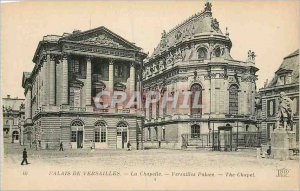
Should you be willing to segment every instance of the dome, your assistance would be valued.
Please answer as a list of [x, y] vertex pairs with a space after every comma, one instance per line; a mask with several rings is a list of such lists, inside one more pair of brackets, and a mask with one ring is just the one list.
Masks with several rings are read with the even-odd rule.
[[217, 40], [224, 41], [231, 49], [231, 42], [228, 36], [228, 34], [224, 35], [219, 27], [219, 23], [216, 19], [212, 17], [211, 7], [212, 5], [208, 2], [207, 2], [203, 11], [192, 16], [186, 20], [169, 31], [170, 32], [163, 31], [160, 42], [154, 50], [153, 54], [151, 55], [150, 59], [155, 57], [168, 50], [181, 45], [182, 44], [197, 40], [211, 40], [212, 37]]

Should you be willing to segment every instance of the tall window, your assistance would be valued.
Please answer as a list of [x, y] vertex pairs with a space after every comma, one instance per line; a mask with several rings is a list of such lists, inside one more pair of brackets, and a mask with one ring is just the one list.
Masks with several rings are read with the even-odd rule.
[[95, 123], [95, 142], [106, 142], [106, 123], [103, 121], [99, 121]]
[[[202, 87], [198, 84], [194, 84], [193, 86], [192, 84], [191, 91], [191, 95], [190, 104], [191, 114], [197, 114], [201, 115], [202, 113]], [[199, 105], [201, 105], [200, 109], [199, 106]]]
[[196, 124], [195, 124], [191, 126], [191, 138], [200, 138], [200, 126]]
[[229, 114], [234, 114], [232, 115], [238, 114], [238, 87], [235, 85], [231, 85], [229, 89]]
[[70, 60], [70, 69], [72, 74], [80, 78], [86, 78], [86, 62], [85, 58], [74, 58]]
[[207, 50], [204, 48], [199, 48], [198, 51], [198, 59], [206, 59], [207, 57]]
[[[77, 131], [73, 130], [71, 132], [71, 142], [77, 142]], [[82, 122], [78, 120], [74, 121], [73, 121], [71, 125], [73, 127], [83, 127], [84, 126]]]

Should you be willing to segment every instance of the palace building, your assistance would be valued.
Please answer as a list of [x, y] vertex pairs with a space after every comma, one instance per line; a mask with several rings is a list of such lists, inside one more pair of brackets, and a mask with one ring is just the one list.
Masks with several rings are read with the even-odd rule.
[[277, 126], [277, 117], [279, 102], [279, 97], [281, 92], [284, 92], [293, 102], [291, 106], [293, 113], [293, 127], [292, 131], [296, 134], [296, 139], [299, 143], [299, 50], [296, 50], [284, 58], [282, 63], [279, 68], [275, 73], [275, 75], [269, 83], [265, 83], [265, 87], [260, 90], [262, 112], [261, 121], [262, 128], [264, 129], [267, 139], [270, 140], [273, 131]]
[[2, 101], [3, 121], [3, 137], [4, 143], [16, 143], [23, 144], [23, 127], [25, 116], [25, 110], [24, 99], [21, 99], [17, 97], [14, 98], [9, 95], [6, 96], [8, 97], [3, 98]]
[[147, 56], [140, 48], [104, 27], [101, 27], [82, 32], [77, 30], [70, 34], [65, 32], [62, 36], [52, 35], [44, 36], [38, 45], [33, 57], [34, 67], [32, 71], [23, 73], [22, 85], [25, 91], [25, 108], [24, 141], [29, 144], [35, 144], [37, 148], [46, 149], [58, 148], [61, 141], [65, 148], [71, 148], [73, 149], [90, 147], [93, 144], [97, 148], [121, 149], [126, 147], [127, 142], [130, 141], [133, 148], [137, 148], [139, 140], [141, 136], [141, 121], [142, 117], [134, 107], [130, 108], [126, 108], [121, 104], [104, 108], [99, 108], [95, 107], [94, 97], [100, 92], [104, 90], [111, 92], [116, 90], [127, 92], [131, 92], [140, 88], [141, 67], [143, 59]]
[[[163, 31], [160, 42], [154, 50], [153, 54], [144, 62], [143, 75], [143, 88], [145, 92], [154, 91], [158, 91], [162, 94], [167, 93], [171, 100], [176, 93], [181, 93], [185, 91], [190, 91], [190, 109], [173, 108], [169, 102], [165, 108], [161, 107], [162, 103], [161, 101], [151, 104], [149, 108], [145, 110], [146, 115], [143, 138], [144, 144], [144, 148], [170, 148], [174, 149], [189, 148], [212, 148], [218, 150], [232, 150], [236, 148], [259, 146], [264, 139], [260, 128], [256, 123], [255, 100], [256, 92], [257, 68], [255, 65], [255, 53], [251, 51], [248, 52], [248, 59], [245, 61], [238, 61], [231, 57], [230, 52], [232, 45], [227, 28], [224, 34], [219, 27], [219, 22], [213, 17], [210, 3], [206, 3], [204, 11], [194, 15], [172, 29], [168, 32]], [[202, 108], [193, 108], [192, 103], [196, 97], [198, 103], [202, 105]], [[195, 95], [198, 90], [200, 95]]]

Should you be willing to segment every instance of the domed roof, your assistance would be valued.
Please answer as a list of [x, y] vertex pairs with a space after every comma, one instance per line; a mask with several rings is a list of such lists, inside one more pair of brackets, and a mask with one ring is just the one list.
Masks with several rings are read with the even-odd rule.
[[203, 11], [192, 16], [166, 33], [166, 31], [163, 31], [160, 43], [158, 45], [154, 50], [153, 55], [152, 53], [151, 57], [154, 57], [164, 51], [169, 49], [171, 47], [175, 46], [180, 43], [194, 39], [195, 37], [199, 37], [200, 35], [209, 37], [211, 35], [215, 35], [220, 37], [221, 38], [227, 38], [223, 34], [219, 27], [219, 23], [216, 19], [212, 17], [211, 6], [212, 6], [208, 1], [205, 5], [205, 9]]

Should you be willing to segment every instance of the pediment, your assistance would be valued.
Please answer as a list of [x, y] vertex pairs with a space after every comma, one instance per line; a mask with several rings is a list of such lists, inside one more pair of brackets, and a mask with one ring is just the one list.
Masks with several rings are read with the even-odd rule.
[[292, 72], [292, 70], [284, 69], [285, 68], [282, 68], [278, 69], [275, 73], [277, 74], [290, 73]]
[[141, 49], [128, 41], [104, 27], [100, 27], [98, 28], [82, 32], [77, 32], [70, 35], [61, 39], [62, 41], [66, 41], [92, 45], [97, 45], [107, 47], [115, 48], [130, 49], [139, 50]]

